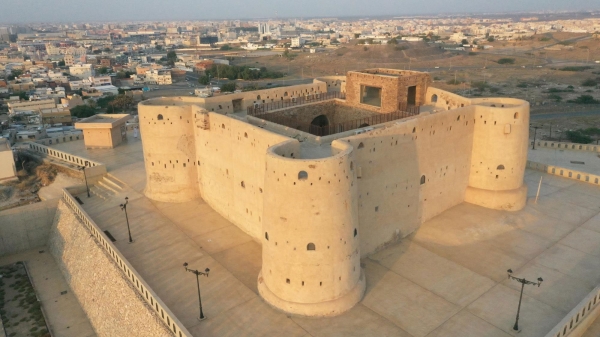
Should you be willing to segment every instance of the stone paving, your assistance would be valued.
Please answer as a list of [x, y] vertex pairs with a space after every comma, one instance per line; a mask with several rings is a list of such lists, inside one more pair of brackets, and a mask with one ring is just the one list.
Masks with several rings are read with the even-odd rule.
[[[401, 242], [361, 260], [368, 280], [365, 298], [349, 312], [334, 318], [310, 318], [291, 316], [271, 308], [257, 294], [256, 281], [261, 265], [261, 246], [249, 236], [214, 211], [201, 199], [179, 204], [156, 202], [143, 197], [145, 177], [139, 142], [133, 141], [122, 149], [87, 151], [81, 147], [76, 154], [96, 160], [110, 162], [110, 174], [130, 186], [108, 200], [80, 195], [84, 207], [102, 229], [107, 230], [117, 239], [116, 245], [194, 336], [399, 336], [403, 337], [482, 336], [511, 336], [519, 297], [520, 284], [507, 279], [506, 269], [511, 268], [516, 276], [532, 279], [545, 278], [541, 287], [526, 286], [521, 311], [519, 336], [544, 336], [584, 297], [600, 282], [600, 187], [528, 170], [525, 179], [529, 187], [529, 200], [525, 209], [517, 212], [501, 212], [463, 203], [452, 208], [423, 224], [421, 228]], [[210, 276], [201, 278], [202, 300], [206, 321], [198, 322], [198, 301], [194, 276], [183, 269], [183, 261], [198, 269], [210, 268]], [[124, 214], [117, 206], [129, 197], [128, 212], [134, 243], [128, 244]], [[538, 204], [534, 200], [541, 175], [543, 180]], [[74, 142], [61, 144], [78, 150]], [[122, 155], [129, 157], [127, 161], [120, 163]]]
[[534, 150], [530, 149], [529, 148], [528, 159], [532, 161], [542, 163], [593, 174], [600, 174], [600, 153], [588, 151], [573, 151], [561, 149], [543, 148], [539, 147]]

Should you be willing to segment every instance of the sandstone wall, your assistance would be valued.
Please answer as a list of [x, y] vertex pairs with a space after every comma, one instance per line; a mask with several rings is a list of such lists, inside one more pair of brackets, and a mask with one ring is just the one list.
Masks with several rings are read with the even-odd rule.
[[38, 247], [44, 247], [47, 243], [58, 200], [50, 200], [14, 208], [0, 212], [0, 256], [15, 254], [27, 250]]
[[76, 296], [98, 336], [154, 336], [161, 337], [173, 335], [159, 319], [131, 285], [117, 266], [75, 215], [71, 209], [61, 200], [58, 205], [48, 244], [50, 252], [54, 257], [71, 289]]

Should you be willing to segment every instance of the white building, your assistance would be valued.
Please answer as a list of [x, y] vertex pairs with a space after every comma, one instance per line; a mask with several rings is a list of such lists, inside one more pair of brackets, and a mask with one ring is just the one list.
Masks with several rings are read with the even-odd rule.
[[145, 77], [145, 83], [149, 84], [168, 85], [172, 84], [172, 80], [170, 71], [151, 70], [146, 72]]
[[84, 78], [88, 78], [94, 76], [94, 74], [93, 69], [91, 64], [79, 64], [69, 67], [70, 73], [73, 76], [78, 77], [84, 79]]
[[305, 40], [299, 37], [293, 37], [291, 40], [291, 47], [294, 48], [299, 48], [303, 46], [305, 42]]
[[104, 86], [112, 85], [111, 78], [110, 76], [97, 76], [93, 77], [90, 77], [90, 83], [91, 81], [93, 87], [97, 87]]

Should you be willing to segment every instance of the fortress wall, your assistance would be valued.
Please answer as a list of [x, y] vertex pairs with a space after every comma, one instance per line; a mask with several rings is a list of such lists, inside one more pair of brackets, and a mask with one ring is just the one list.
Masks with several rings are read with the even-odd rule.
[[322, 77], [319, 77], [314, 80], [324, 82], [327, 86], [327, 92], [340, 92], [345, 93], [346, 91], [346, 76], [326, 76]]
[[[398, 108], [398, 102], [399, 100], [398, 93], [400, 89], [399, 82], [399, 78], [389, 76], [379, 76], [374, 74], [370, 74], [358, 72], [348, 72], [348, 79], [346, 85], [346, 99], [348, 103], [370, 111], [383, 113], [396, 111]], [[379, 107], [361, 103], [361, 85], [365, 85], [382, 88], [381, 93], [381, 106]]]
[[269, 117], [276, 118], [281, 117], [288, 118], [298, 124], [298, 126], [311, 124], [314, 118], [321, 115], [326, 115], [330, 125], [367, 117], [374, 115], [374, 112], [366, 110], [346, 104], [344, 100], [333, 99], [328, 101], [322, 102], [311, 103], [295, 107], [280, 109], [268, 112]]
[[[74, 293], [98, 336], [130, 336], [134, 330], [136, 336], [169, 336], [173, 335], [147, 305], [109, 256], [80, 221], [72, 210], [61, 200], [58, 205], [51, 230], [49, 242], [49, 248], [70, 288]], [[190, 336], [185, 332], [182, 336]]]
[[165, 101], [162, 105], [140, 103], [139, 110], [140, 131], [142, 135], [143, 147], [147, 180], [145, 195], [154, 200], [169, 202], [184, 202], [198, 197], [196, 161], [195, 156], [194, 123], [191, 105], [172, 105]]
[[10, 255], [25, 251], [33, 248], [45, 246], [48, 240], [50, 230], [58, 202], [59, 200], [55, 199], [22, 206], [6, 210], [0, 212], [0, 256]]
[[358, 225], [356, 176], [352, 148], [345, 142], [333, 141], [332, 157], [317, 159], [288, 158], [288, 151], [295, 146], [295, 141], [291, 140], [283, 144], [271, 147], [266, 158], [265, 195], [265, 217], [261, 239], [263, 250], [263, 262], [261, 275], [259, 279], [259, 291], [266, 301], [286, 311], [310, 316], [333, 315], [338, 314], [352, 307], [362, 297], [362, 290], [359, 246], [361, 234]]
[[523, 184], [527, 155], [529, 128], [529, 104], [525, 101], [515, 99], [497, 98], [473, 100], [476, 124], [475, 128], [470, 180], [467, 201], [483, 206], [496, 209], [515, 210], [521, 209], [525, 205], [526, 199], [526, 188]]
[[[200, 163], [198, 167], [199, 189], [202, 197], [211, 207], [254, 238], [260, 239], [262, 226], [265, 165], [267, 148], [290, 139], [286, 137], [273, 133], [242, 121], [215, 113], [208, 113], [208, 129], [196, 128], [196, 160]], [[291, 148], [287, 156], [299, 156], [299, 147]]]
[[462, 107], [471, 105], [471, 100], [456, 94], [439, 89], [431, 87], [429, 87], [425, 95], [425, 104], [429, 105], [433, 105], [437, 108], [442, 108], [446, 110], [454, 109]]
[[[360, 177], [358, 181], [359, 218], [361, 237], [361, 254], [365, 256], [382, 248], [386, 244], [397, 240], [409, 234], [419, 227], [421, 223], [451, 207], [463, 202], [469, 179], [473, 133], [473, 106], [460, 109], [402, 120], [384, 129], [377, 129], [368, 133], [345, 138], [356, 150], [356, 169]], [[424, 175], [425, 182], [421, 185], [421, 179]]]

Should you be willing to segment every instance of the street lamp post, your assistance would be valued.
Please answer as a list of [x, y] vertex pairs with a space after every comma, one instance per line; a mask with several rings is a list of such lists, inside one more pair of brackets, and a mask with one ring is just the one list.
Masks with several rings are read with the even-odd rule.
[[533, 148], [531, 149], [535, 150], [535, 145], [537, 130], [540, 127], [538, 126], [533, 126], [534, 130]]
[[129, 238], [129, 243], [133, 243], [132, 236], [131, 237], [130, 227], [128, 219], [127, 211], [128, 197], [125, 197], [125, 202], [124, 204], [120, 204], [121, 209], [125, 212], [126, 221], [128, 230]]
[[519, 320], [520, 308], [522, 300], [523, 292], [525, 284], [530, 285], [536, 285], [539, 287], [543, 281], [542, 277], [538, 277], [537, 282], [530, 281], [525, 279], [526, 278], [518, 278], [512, 275], [513, 271], [510, 269], [507, 270], [508, 275], [508, 279], [512, 279], [522, 284], [519, 302], [515, 323], [512, 330], [519, 331], [518, 322]]
[[84, 176], [85, 184], [86, 184], [86, 188], [88, 199], [90, 196], [90, 190], [88, 184], [87, 177], [85, 169], [85, 166], [80, 166], [79, 169], [83, 172]]
[[192, 273], [196, 275], [197, 281], [198, 296], [199, 302], [199, 315], [198, 320], [202, 321], [203, 320], [205, 319], [203, 312], [202, 306], [200, 289], [199, 280], [199, 275], [203, 275], [208, 277], [210, 269], [206, 268], [204, 272], [203, 272], [196, 270], [190, 269], [187, 267], [189, 263], [185, 262], [184, 261], [183, 267], [184, 265], [185, 270]]

